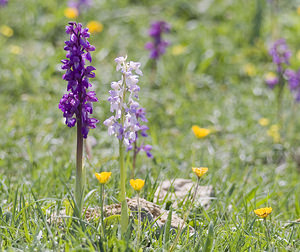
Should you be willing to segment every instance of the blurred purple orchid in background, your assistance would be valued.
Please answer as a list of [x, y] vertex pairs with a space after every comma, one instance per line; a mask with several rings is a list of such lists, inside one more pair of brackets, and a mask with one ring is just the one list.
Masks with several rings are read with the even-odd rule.
[[283, 64], [289, 65], [290, 64], [289, 60], [291, 56], [291, 53], [286, 43], [285, 39], [281, 38], [282, 39], [277, 40], [270, 49], [269, 52], [273, 59], [273, 63], [277, 66], [277, 72], [279, 73], [283, 73]]
[[71, 0], [68, 2], [68, 6], [72, 8], [76, 8], [78, 11], [79, 14], [83, 9], [86, 9], [92, 6], [92, 0]]
[[287, 69], [284, 74], [287, 80], [288, 80], [290, 92], [294, 94], [295, 100], [298, 102], [300, 102], [300, 69], [296, 72], [290, 69]]
[[164, 21], [159, 21], [152, 23], [149, 31], [149, 35], [152, 39], [154, 41], [150, 42], [146, 42], [145, 49], [150, 50], [150, 54], [149, 57], [156, 60], [160, 58], [159, 57], [165, 53], [166, 48], [169, 44], [170, 43], [162, 39], [162, 34], [165, 33], [169, 33], [171, 28], [169, 24]]
[[9, 0], [0, 0], [0, 7], [5, 7], [3, 6], [7, 5], [8, 1]]

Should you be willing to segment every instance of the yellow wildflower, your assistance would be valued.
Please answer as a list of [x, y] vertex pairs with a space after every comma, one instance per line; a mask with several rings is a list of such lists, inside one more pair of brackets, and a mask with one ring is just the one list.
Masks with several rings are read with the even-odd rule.
[[131, 179], [130, 181], [130, 185], [132, 186], [135, 191], [139, 191], [144, 187], [145, 181], [141, 179]]
[[193, 133], [194, 133], [197, 138], [203, 138], [210, 134], [211, 132], [211, 130], [204, 128], [200, 128], [199, 126], [195, 125], [193, 125], [192, 128]]
[[6, 25], [2, 25], [1, 27], [0, 25], [0, 33], [5, 36], [8, 37], [9, 37], [13, 36], [14, 32], [13, 29]]
[[246, 74], [251, 77], [256, 75], [256, 69], [254, 65], [250, 63], [249, 63], [245, 65], [244, 65], [243, 69]]
[[300, 60], [300, 50], [299, 50], [296, 52], [296, 56], [297, 60]]
[[88, 28], [90, 33], [94, 34], [102, 32], [103, 28], [103, 24], [97, 21], [90, 21], [89, 23], [88, 21], [87, 28]]
[[270, 207], [265, 207], [267, 208], [262, 208], [254, 210], [254, 212], [258, 217], [265, 218], [270, 214], [271, 214], [272, 210], [272, 208]]
[[112, 173], [113, 172], [102, 172], [100, 173], [95, 173], [95, 175], [98, 180], [101, 184], [103, 184], [107, 183], [107, 182], [109, 179]]
[[17, 55], [22, 53], [23, 49], [20, 47], [16, 45], [11, 45], [10, 48], [10, 52]]
[[171, 50], [171, 53], [176, 56], [179, 55], [180, 55], [186, 52], [186, 48], [187, 50], [186, 46], [180, 45], [181, 44], [177, 45], [174, 45]]
[[259, 121], [258, 121], [261, 126], [267, 126], [269, 123], [269, 119], [265, 118], [260, 118]]
[[272, 79], [277, 78], [277, 75], [273, 72], [268, 72], [265, 76], [265, 80], [274, 80]]
[[197, 178], [201, 178], [206, 172], [207, 174], [208, 168], [206, 167], [199, 167], [201, 168], [192, 167], [193, 172], [199, 177]]
[[297, 14], [300, 15], [300, 5], [297, 9]]
[[271, 125], [271, 126], [267, 132], [267, 136], [268, 135], [272, 137], [274, 142], [276, 143], [280, 142], [280, 139], [279, 126], [275, 124], [273, 125]]
[[78, 17], [79, 13], [77, 9], [75, 8], [73, 8], [69, 7], [65, 9], [64, 12], [65, 17], [69, 18], [70, 19], [76, 19], [74, 18]]

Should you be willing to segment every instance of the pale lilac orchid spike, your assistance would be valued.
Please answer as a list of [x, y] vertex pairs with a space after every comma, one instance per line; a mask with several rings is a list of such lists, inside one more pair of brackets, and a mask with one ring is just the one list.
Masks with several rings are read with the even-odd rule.
[[[110, 103], [110, 111], [115, 114], [104, 121], [103, 124], [108, 127], [108, 134], [116, 136], [120, 141], [121, 139], [128, 149], [134, 141], [135, 142], [137, 138], [137, 131], [145, 131], [144, 126], [140, 122], [140, 118], [144, 119], [145, 115], [141, 115], [141, 108], [138, 102], [139, 97], [138, 95], [140, 88], [138, 85], [139, 77], [143, 75], [142, 71], [140, 69], [141, 64], [139, 62], [135, 62], [131, 61], [127, 62], [127, 56], [123, 57], [119, 57], [115, 59], [116, 65], [116, 71], [121, 72], [122, 76], [121, 80], [111, 83], [111, 89], [109, 92], [110, 96], [107, 98]], [[122, 112], [124, 117], [124, 123], [121, 122]], [[150, 149], [146, 147], [147, 151]]]

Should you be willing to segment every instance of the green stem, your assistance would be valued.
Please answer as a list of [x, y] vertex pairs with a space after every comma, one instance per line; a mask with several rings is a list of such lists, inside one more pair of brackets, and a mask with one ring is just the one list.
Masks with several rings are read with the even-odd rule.
[[140, 200], [139, 191], [137, 195], [138, 211], [138, 223], [137, 238], [137, 251], [139, 251], [139, 243], [140, 239], [141, 227], [141, 213], [140, 204]]
[[127, 202], [126, 199], [126, 188], [125, 184], [126, 180], [126, 172], [124, 162], [124, 148], [122, 140], [119, 140], [119, 155], [120, 161], [119, 159], [120, 165], [120, 183], [121, 189], [120, 193], [121, 205], [121, 230], [122, 236], [124, 236], [126, 232], [128, 223]]
[[[127, 229], [128, 223], [128, 208], [126, 198], [126, 168], [124, 164], [124, 147], [123, 143], [124, 137], [121, 137], [123, 138], [119, 140], [119, 153], [120, 173], [120, 183], [121, 191], [120, 189], [121, 211], [121, 232], [123, 239], [124, 237]], [[121, 103], [121, 117], [120, 119], [122, 128], [124, 128], [125, 116], [125, 110], [123, 106], [125, 102], [126, 88], [126, 77], [124, 73], [123, 76], [123, 81], [122, 85], [123, 91], [123, 95]]]
[[157, 62], [154, 58], [154, 60], [152, 60], [151, 65], [151, 70], [150, 83], [154, 83], [152, 84], [154, 85], [156, 81], [157, 71]]
[[100, 197], [101, 213], [101, 223], [103, 235], [104, 241], [106, 241], [105, 227], [104, 224], [104, 184], [101, 184], [100, 189], [100, 195], [101, 193]]
[[265, 217], [264, 219], [264, 223], [266, 227], [266, 231], [267, 241], [268, 245], [267, 243], [267, 249], [269, 247], [270, 239], [270, 234], [266, 219]]
[[136, 163], [137, 151], [137, 144], [135, 140], [133, 150], [133, 155], [132, 170], [132, 175], [131, 173], [132, 178], [134, 178], [135, 172]]
[[282, 74], [280, 74], [279, 81], [279, 88], [277, 96], [277, 120], [280, 128], [283, 125], [281, 125], [282, 123], [282, 101], [284, 86], [284, 80]]
[[[125, 234], [127, 229], [128, 221], [128, 212], [127, 214], [128, 208], [126, 198], [126, 168], [124, 164], [124, 144], [123, 146], [124, 135], [119, 141], [119, 155], [120, 161], [119, 159], [120, 165], [120, 181], [121, 191], [120, 189], [121, 197], [121, 230], [122, 238], [125, 238]], [[125, 110], [123, 104], [124, 106], [126, 95], [126, 77], [124, 73], [123, 75], [123, 84], [122, 82], [123, 95], [121, 103], [121, 117], [120, 119], [122, 128], [124, 128], [125, 116]]]
[[[77, 142], [76, 163], [76, 177], [75, 194], [76, 208], [77, 208], [75, 212], [78, 218], [80, 218], [82, 213], [83, 205], [83, 195], [84, 189], [85, 169], [84, 171], [82, 156], [83, 158], [83, 138], [81, 130], [82, 126], [81, 118], [77, 118]], [[79, 111], [81, 111], [81, 108], [79, 108]]]
[[272, 36], [272, 40], [276, 40], [274, 39], [278, 38], [278, 17], [277, 19], [278, 13], [278, 4], [276, 0], [275, 0], [271, 2], [271, 18], [272, 22], [271, 26]]

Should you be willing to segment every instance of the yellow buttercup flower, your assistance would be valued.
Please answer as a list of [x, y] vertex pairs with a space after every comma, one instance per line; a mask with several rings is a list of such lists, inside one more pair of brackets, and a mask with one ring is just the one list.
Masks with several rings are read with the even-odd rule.
[[297, 9], [297, 14], [300, 15], [300, 5]]
[[193, 127], [192, 125], [192, 130], [196, 137], [199, 138], [203, 138], [210, 134], [211, 132], [211, 130], [204, 128], [200, 128], [199, 126], [195, 125]]
[[297, 60], [300, 60], [300, 50], [299, 50], [296, 52], [296, 56]]
[[130, 181], [130, 185], [132, 186], [135, 191], [139, 191], [144, 187], [145, 181], [141, 179], [131, 179]]
[[254, 210], [254, 212], [258, 217], [265, 218], [270, 214], [271, 214], [272, 210], [272, 208], [270, 207], [265, 207], [267, 208], [262, 208]]
[[261, 126], [267, 126], [269, 123], [269, 119], [265, 118], [260, 118], [262, 119], [258, 119], [260, 120], [258, 121]]
[[102, 172], [100, 173], [95, 173], [95, 175], [98, 180], [101, 184], [103, 184], [107, 183], [107, 182], [109, 179], [112, 173], [113, 172]]
[[176, 56], [179, 55], [180, 55], [186, 52], [186, 48], [187, 50], [186, 46], [180, 45], [181, 44], [177, 45], [174, 45], [171, 50], [171, 53]]
[[89, 32], [93, 34], [102, 32], [103, 28], [103, 24], [97, 21], [91, 21], [87, 24], [87, 28], [89, 29]]
[[65, 17], [69, 18], [70, 19], [74, 19], [78, 17], [79, 13], [77, 9], [75, 8], [74, 8], [69, 7], [65, 9], [64, 12]]
[[266, 80], [274, 80], [272, 79], [277, 78], [277, 75], [273, 72], [268, 72], [267, 74], [266, 72], [265, 79]]
[[8, 37], [9, 37], [13, 36], [14, 32], [13, 29], [6, 25], [2, 25], [1, 27], [0, 25], [0, 33], [5, 36]]
[[276, 143], [280, 142], [280, 139], [279, 126], [275, 124], [273, 125], [271, 125], [271, 126], [267, 132], [267, 136], [268, 135], [272, 137], [274, 142]]
[[192, 167], [193, 172], [199, 177], [197, 178], [200, 178], [205, 174], [207, 173], [208, 169], [207, 167], [199, 167], [201, 168]]
[[23, 50], [22, 48], [16, 45], [11, 45], [10, 48], [10, 52], [17, 55], [21, 54]]
[[256, 75], [256, 69], [254, 65], [250, 63], [249, 63], [245, 65], [244, 65], [243, 69], [246, 74], [251, 77]]

